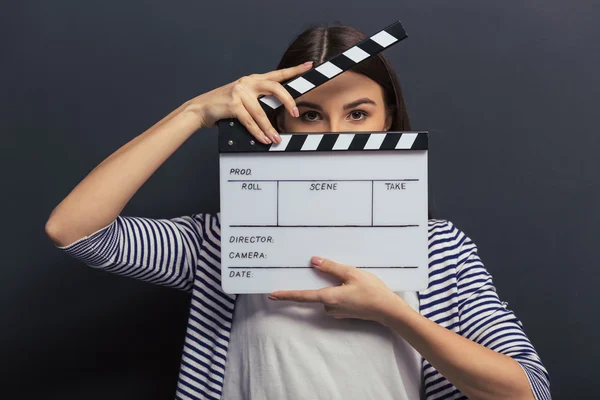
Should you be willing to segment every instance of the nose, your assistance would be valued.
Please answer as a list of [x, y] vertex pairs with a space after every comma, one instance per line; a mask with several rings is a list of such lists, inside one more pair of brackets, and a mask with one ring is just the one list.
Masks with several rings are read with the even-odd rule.
[[341, 124], [339, 122], [335, 121], [332, 121], [329, 123], [328, 132], [336, 133], [334, 132], [341, 132], [342, 130]]

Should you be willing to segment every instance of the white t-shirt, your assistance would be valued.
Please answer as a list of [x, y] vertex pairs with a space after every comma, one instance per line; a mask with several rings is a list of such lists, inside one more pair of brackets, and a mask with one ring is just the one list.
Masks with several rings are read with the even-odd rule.
[[[358, 399], [399, 400], [418, 399], [421, 385], [421, 356], [393, 330], [375, 322], [356, 319], [335, 319], [327, 314], [321, 304], [269, 300], [265, 294], [238, 295], [228, 351], [223, 394], [225, 400], [299, 399], [347, 400]], [[398, 293], [414, 310], [419, 311], [417, 292]]]

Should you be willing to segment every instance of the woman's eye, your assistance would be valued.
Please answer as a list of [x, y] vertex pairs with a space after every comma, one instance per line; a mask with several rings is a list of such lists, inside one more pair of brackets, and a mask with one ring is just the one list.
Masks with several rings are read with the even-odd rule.
[[[351, 121], [361, 121], [365, 119], [369, 116], [368, 115], [367, 113], [361, 110], [354, 110], [356, 111], [352, 111], [349, 115]], [[321, 119], [319, 113], [315, 111], [308, 111], [302, 114], [302, 119], [306, 121], [313, 122], [318, 120]]]
[[357, 110], [350, 113], [351, 119], [354, 121], [358, 121], [362, 120], [368, 116], [366, 112], [358, 110]]
[[303, 117], [304, 119], [310, 121], [314, 121], [318, 119], [319, 118], [319, 114], [317, 112], [313, 111], [309, 111], [305, 113], [304, 112]]

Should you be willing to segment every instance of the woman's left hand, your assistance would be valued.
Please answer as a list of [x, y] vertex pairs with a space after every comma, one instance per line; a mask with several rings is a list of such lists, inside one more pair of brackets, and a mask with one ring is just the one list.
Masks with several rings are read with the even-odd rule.
[[286, 300], [302, 302], [319, 302], [324, 304], [325, 311], [336, 319], [347, 318], [355, 318], [375, 321], [385, 325], [386, 319], [396, 307], [408, 307], [401, 297], [392, 292], [381, 279], [366, 271], [317, 257], [313, 257], [310, 262], [314, 267], [321, 271], [339, 278], [342, 282], [340, 286], [327, 287], [317, 290], [299, 290], [277, 291], [270, 294], [269, 298], [273, 300]]

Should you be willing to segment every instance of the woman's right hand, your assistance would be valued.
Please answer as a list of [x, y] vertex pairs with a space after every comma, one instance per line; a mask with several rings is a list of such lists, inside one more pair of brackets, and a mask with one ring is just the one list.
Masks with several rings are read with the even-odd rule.
[[298, 118], [299, 114], [293, 98], [285, 89], [281, 83], [307, 71], [312, 67], [312, 61], [294, 67], [272, 71], [267, 73], [245, 76], [233, 82], [198, 96], [188, 102], [186, 109], [196, 113], [200, 119], [201, 127], [213, 127], [219, 119], [234, 118], [239, 120], [257, 140], [265, 144], [282, 142], [280, 136], [269, 120], [258, 100], [259, 95], [273, 95], [281, 101], [291, 116]]

